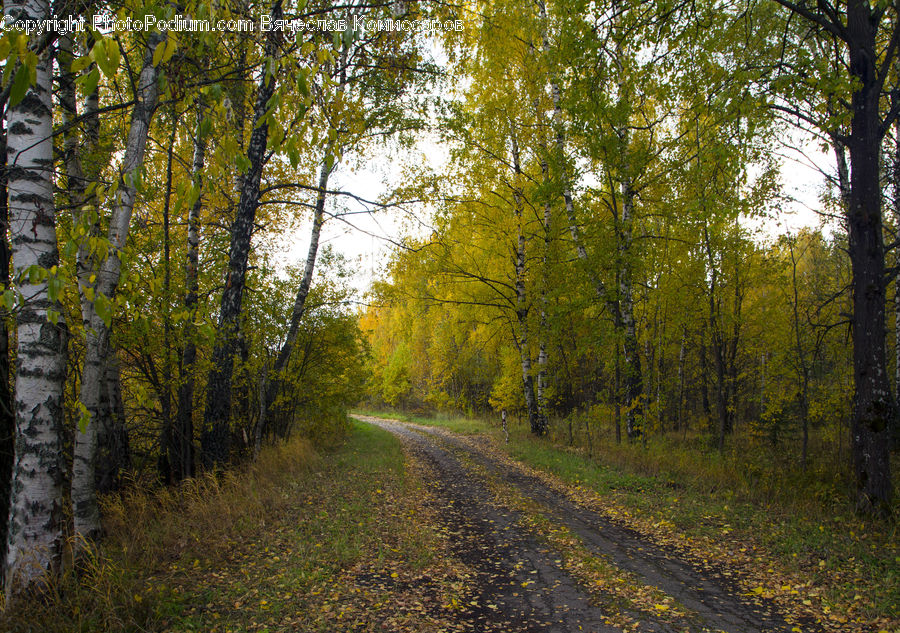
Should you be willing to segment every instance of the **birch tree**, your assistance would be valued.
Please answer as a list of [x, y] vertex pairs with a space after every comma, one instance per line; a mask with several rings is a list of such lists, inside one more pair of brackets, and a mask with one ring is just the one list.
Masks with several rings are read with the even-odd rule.
[[[85, 349], [84, 367], [82, 372], [80, 400], [89, 417], [76, 429], [72, 482], [72, 497], [74, 530], [80, 545], [95, 539], [101, 534], [100, 513], [97, 505], [96, 466], [100, 422], [108, 417], [104, 412], [104, 393], [107, 382], [107, 360], [110, 355], [110, 338], [111, 302], [118, 288], [122, 266], [121, 254], [127, 243], [137, 192], [137, 184], [144, 159], [150, 122], [159, 100], [159, 64], [162, 56], [154, 58], [158, 47], [165, 46], [166, 36], [158, 32], [149, 34], [144, 50], [141, 70], [135, 85], [137, 101], [132, 110], [130, 124], [109, 220], [108, 235], [109, 250], [104, 260], [96, 259], [79, 280], [80, 291], [87, 296], [84, 315]], [[114, 46], [119, 46], [112, 40], [107, 40]]]
[[[6, 118], [7, 140], [7, 179], [13, 275], [22, 302], [17, 311], [17, 359], [15, 392], [16, 446], [5, 560], [5, 589], [9, 601], [31, 588], [46, 588], [60, 570], [62, 540], [62, 489], [65, 469], [61, 440], [65, 372], [66, 328], [57, 300], [60, 287], [56, 272], [58, 261], [55, 206], [53, 195], [53, 164], [51, 78], [51, 57], [49, 49], [40, 50], [35, 41], [19, 61]], [[4, 2], [4, 16], [14, 20], [42, 20], [50, 17], [49, 3], [42, 0]]]

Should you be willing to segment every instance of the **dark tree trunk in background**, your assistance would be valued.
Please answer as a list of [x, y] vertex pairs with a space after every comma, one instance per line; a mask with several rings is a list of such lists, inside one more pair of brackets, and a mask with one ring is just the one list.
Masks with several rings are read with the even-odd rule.
[[197, 308], [199, 287], [198, 274], [199, 254], [200, 216], [202, 204], [203, 172], [206, 148], [206, 142], [202, 132], [204, 116], [204, 105], [200, 103], [192, 163], [192, 182], [197, 191], [197, 197], [189, 212], [188, 221], [187, 250], [185, 264], [185, 284], [186, 290], [184, 305], [190, 316], [187, 320], [184, 346], [181, 359], [180, 378], [177, 400], [177, 416], [173, 427], [170, 445], [169, 462], [173, 481], [180, 481], [195, 474], [193, 428], [194, 368], [197, 356], [196, 343], [195, 312]]
[[[259, 199], [260, 184], [268, 139], [268, 125], [262, 121], [267, 111], [267, 105], [275, 90], [276, 78], [264, 73], [260, 79], [254, 109], [254, 126], [247, 151], [249, 167], [241, 180], [240, 197], [236, 216], [231, 229], [231, 242], [218, 323], [217, 339], [212, 354], [211, 370], [208, 378], [204, 416], [204, 428], [201, 439], [203, 463], [206, 468], [223, 465], [228, 458], [230, 447], [230, 421], [234, 356], [238, 352], [240, 319], [252, 233]], [[277, 32], [272, 30], [265, 45], [265, 58], [275, 58], [279, 51]], [[276, 0], [271, 10], [273, 20], [282, 19], [282, 0]]]
[[102, 406], [105, 410], [102, 426], [98, 427], [98, 450], [95, 476], [98, 493], [105, 493], [120, 489], [122, 484], [121, 473], [131, 468], [131, 453], [125, 417], [124, 404], [121, 393], [121, 382], [119, 362], [115, 350], [111, 349], [110, 355], [105, 362], [105, 371], [102, 388]]

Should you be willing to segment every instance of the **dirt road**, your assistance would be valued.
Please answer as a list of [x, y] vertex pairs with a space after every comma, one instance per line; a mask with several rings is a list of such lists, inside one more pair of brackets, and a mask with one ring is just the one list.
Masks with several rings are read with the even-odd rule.
[[360, 416], [360, 420], [376, 425], [398, 436], [424, 469], [440, 528], [448, 535], [452, 554], [473, 570], [472, 594], [458, 612], [468, 631], [561, 632], [587, 631], [600, 633], [625, 631], [767, 633], [814, 630], [807, 625], [796, 629], [766, 605], [751, 604], [726, 577], [678, 559], [635, 532], [581, 506], [537, 478], [459, 438], [434, 429], [390, 420]]

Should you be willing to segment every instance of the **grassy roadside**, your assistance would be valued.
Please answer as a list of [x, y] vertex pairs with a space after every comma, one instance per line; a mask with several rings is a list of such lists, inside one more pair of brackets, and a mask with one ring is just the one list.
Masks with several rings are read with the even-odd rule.
[[[698, 562], [731, 575], [751, 598], [776, 600], [790, 614], [813, 621], [829, 631], [900, 632], [900, 550], [896, 526], [867, 522], [848, 512], [835, 512], [833, 507], [817, 508], [812, 504], [781, 503], [775, 496], [762, 503], [746, 490], [704, 484], [702, 477], [688, 476], [662, 468], [650, 476], [642, 457], [630, 465], [619, 450], [607, 460], [602, 447], [597, 448], [594, 459], [542, 440], [537, 440], [521, 429], [511, 430], [510, 444], [502, 443], [502, 434], [497, 428], [476, 420], [406, 416], [407, 420], [467, 434], [470, 439], [547, 474], [581, 502], [611, 516]], [[704, 465], [693, 465], [702, 474]]]
[[79, 580], [67, 576], [45, 604], [26, 602], [0, 617], [0, 630], [13, 632], [36, 631], [375, 631], [399, 629], [415, 621], [417, 631], [452, 630], [445, 620], [449, 614], [445, 606], [459, 586], [459, 576], [444, 559], [440, 536], [429, 526], [420, 476], [408, 470], [400, 443], [390, 433], [355, 422], [348, 440], [342, 447], [318, 457], [304, 441], [266, 451], [247, 472], [200, 480], [177, 492], [140, 493], [107, 502], [108, 538]]

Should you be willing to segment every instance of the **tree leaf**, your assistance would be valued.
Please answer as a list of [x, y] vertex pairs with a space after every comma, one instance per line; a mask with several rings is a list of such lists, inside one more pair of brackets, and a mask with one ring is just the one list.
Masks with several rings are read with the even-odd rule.
[[102, 293], [98, 292], [94, 300], [94, 308], [97, 315], [105, 324], [109, 328], [111, 324], [112, 314], [112, 305], [109, 299]]
[[9, 103], [10, 107], [13, 107], [20, 103], [27, 93], [30, 86], [30, 73], [25, 64], [20, 64], [16, 71], [10, 90]]

